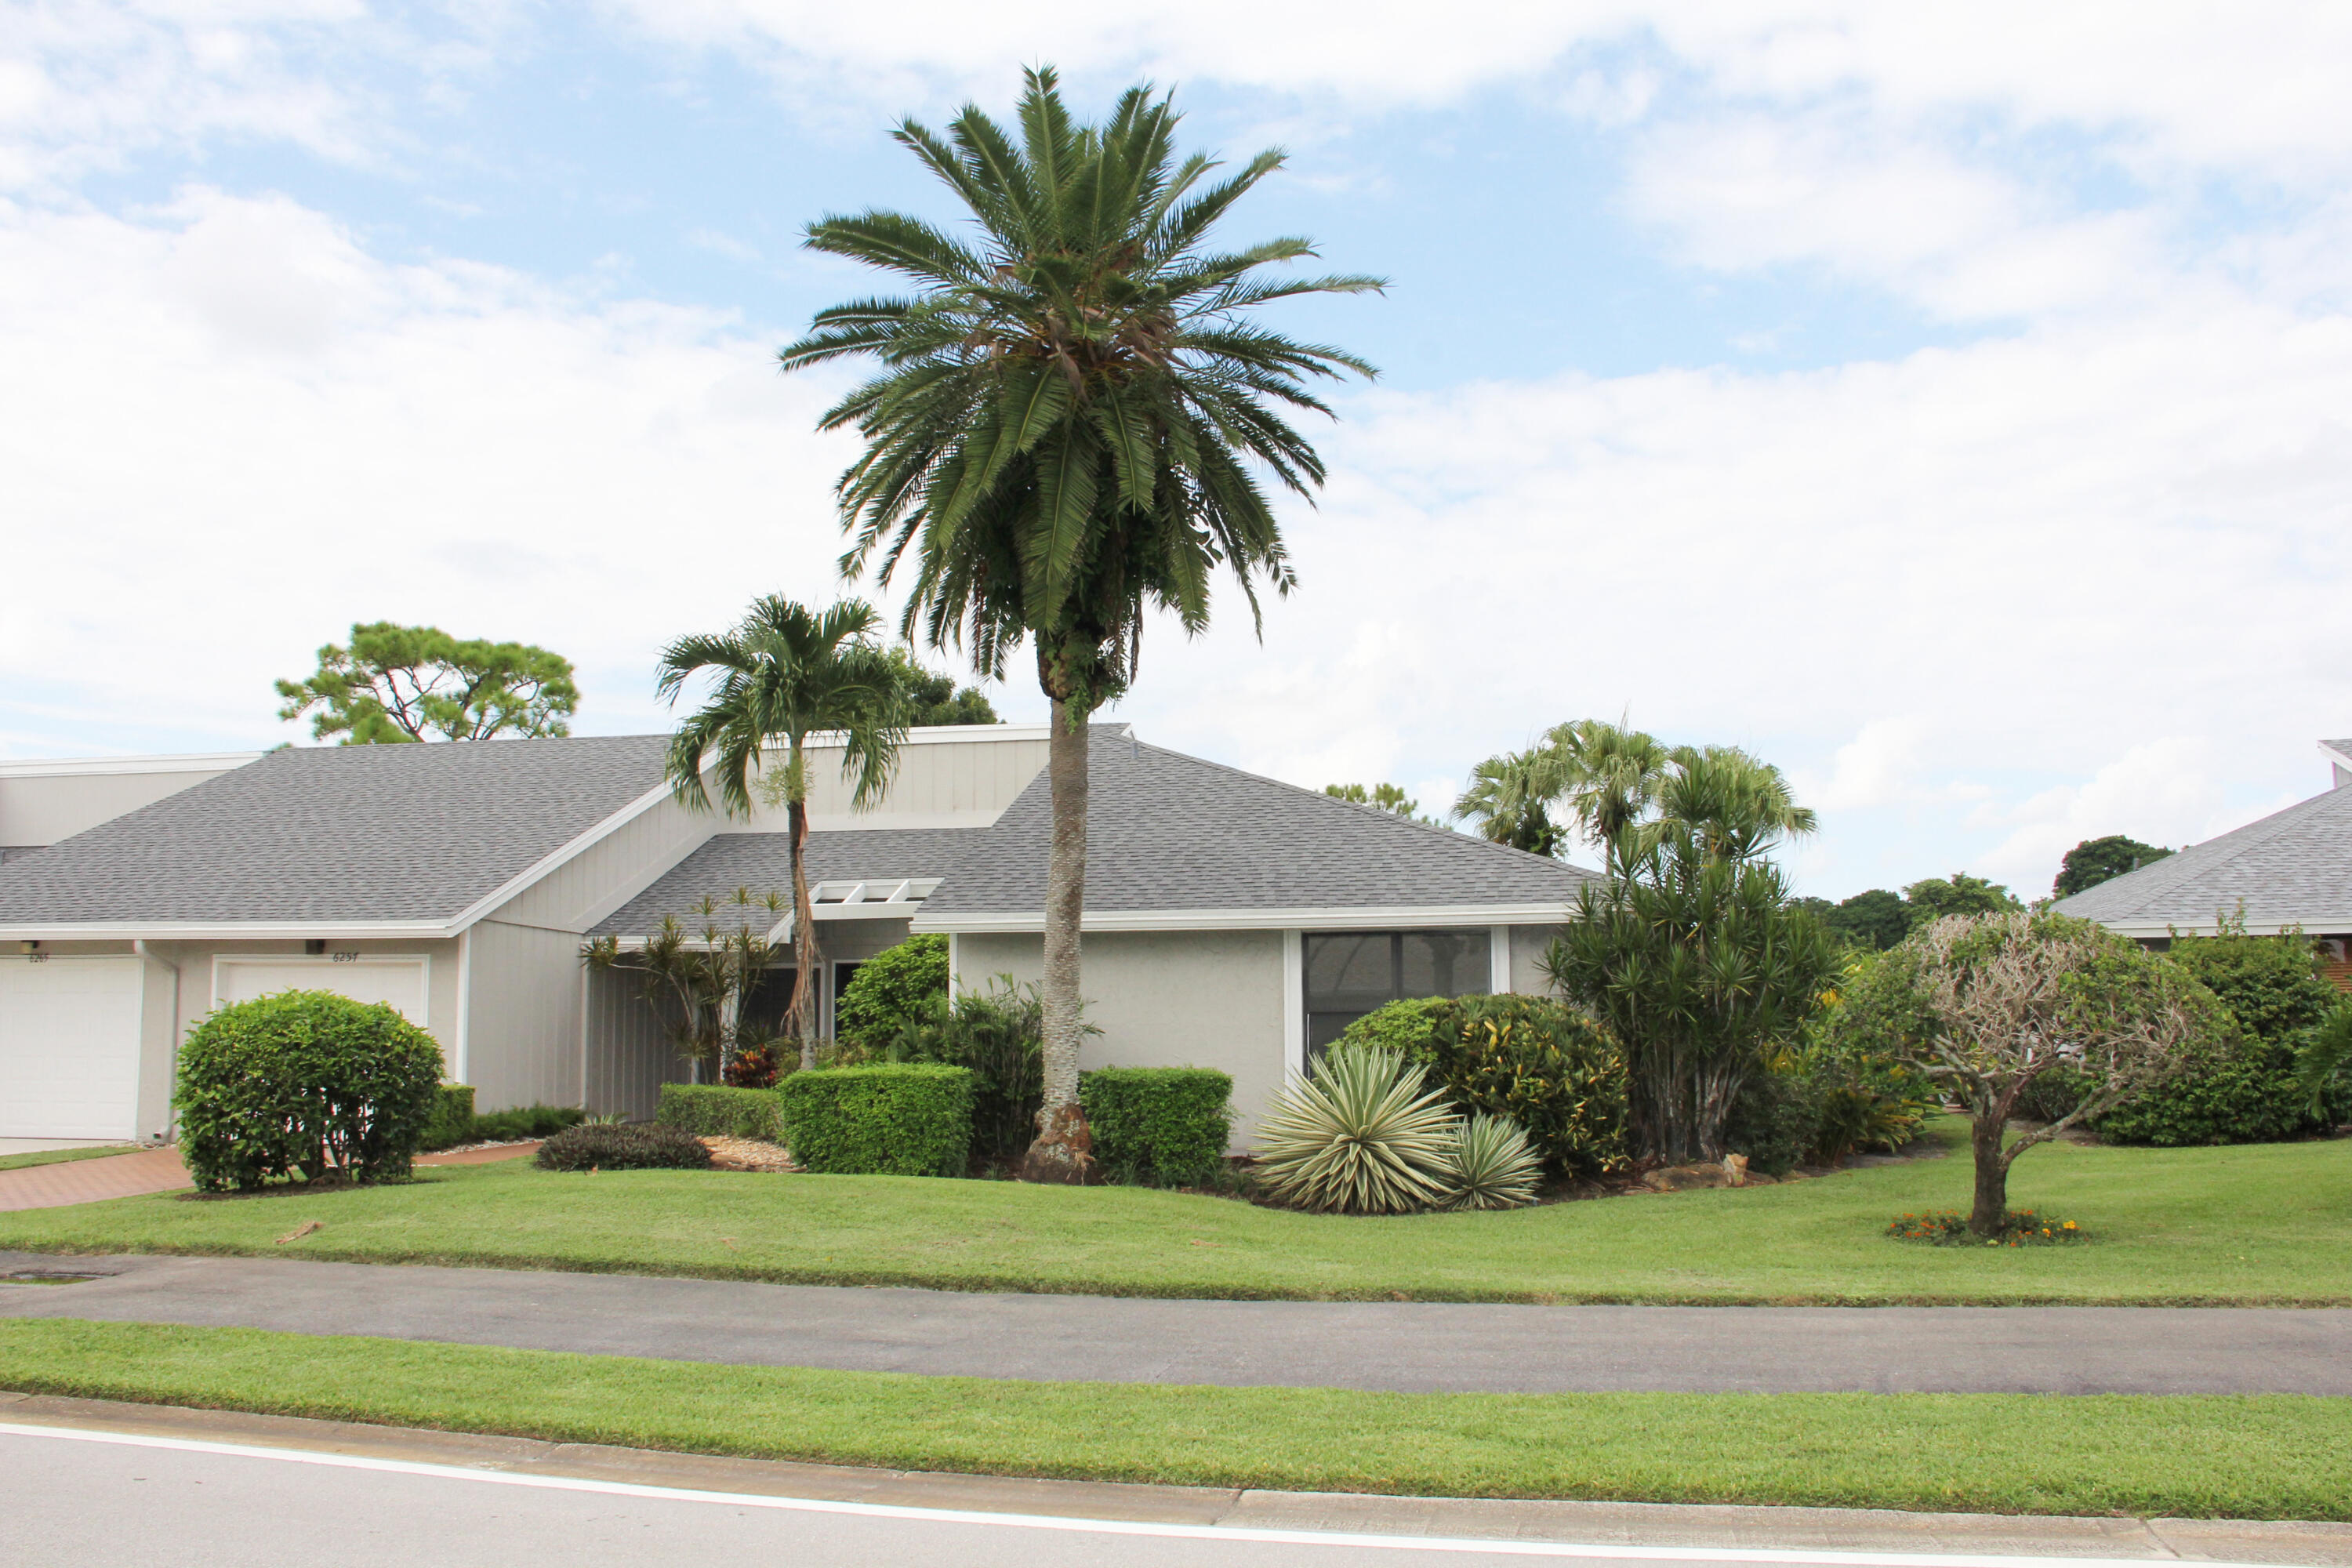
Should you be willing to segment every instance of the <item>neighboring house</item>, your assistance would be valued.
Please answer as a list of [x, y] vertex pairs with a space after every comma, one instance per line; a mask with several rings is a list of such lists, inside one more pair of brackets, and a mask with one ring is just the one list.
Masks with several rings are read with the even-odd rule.
[[[10, 860], [0, 881], [0, 1137], [165, 1136], [173, 1056], [185, 1032], [217, 1005], [294, 987], [320, 987], [396, 1006], [436, 1036], [451, 1078], [475, 1085], [482, 1110], [539, 1102], [649, 1115], [661, 1083], [688, 1077], [629, 974], [585, 968], [582, 944], [604, 933], [634, 945], [669, 914], [695, 929], [701, 900], [789, 891], [781, 810], [737, 820], [681, 806], [663, 783], [664, 736], [293, 749], [267, 754], [172, 793], [131, 791], [127, 809], [89, 792], [83, 814], [107, 818]], [[1588, 873], [1135, 742], [1122, 725], [1095, 731], [1085, 982], [1092, 1023], [1085, 1062], [1196, 1063], [1232, 1071], [1245, 1126], [1281, 1080], [1349, 1018], [1396, 995], [1536, 988], [1535, 959]], [[947, 931], [960, 984], [1037, 973], [1047, 806], [1045, 729], [998, 725], [917, 730], [887, 800], [858, 814], [824, 749], [814, 754], [808, 861], [826, 972], [817, 977], [823, 1020], [856, 963], [915, 931]], [[792, 961], [782, 949], [753, 1006], [780, 1015]]]
[[2322, 742], [2319, 747], [2331, 764], [2334, 787], [2318, 796], [2086, 889], [2052, 906], [2062, 913], [2094, 920], [2120, 934], [2152, 942], [2176, 935], [2211, 935], [2226, 921], [2256, 935], [2297, 931], [2320, 942], [2328, 972], [2340, 989], [2352, 986], [2352, 739]]
[[250, 752], [0, 762], [0, 865], [253, 761], [262, 753]]

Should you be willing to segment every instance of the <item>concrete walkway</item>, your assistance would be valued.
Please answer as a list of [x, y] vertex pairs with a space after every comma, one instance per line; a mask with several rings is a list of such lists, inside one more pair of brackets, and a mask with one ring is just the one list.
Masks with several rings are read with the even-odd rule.
[[1182, 1300], [791, 1286], [628, 1276], [349, 1264], [284, 1259], [146, 1257], [89, 1258], [0, 1252], [0, 1274], [93, 1275], [74, 1284], [0, 1283], [0, 1316], [179, 1322], [716, 1362], [1024, 1379], [1336, 1387], [1410, 1392], [1876, 1392], [2203, 1394], [2288, 1393], [2352, 1396], [2352, 1310], [2105, 1308], [1707, 1308]]
[[[641, 1563], [687, 1555], [688, 1540], [772, 1559], [837, 1563], [1210, 1563], [1269, 1561], [1248, 1552], [1270, 1532], [1346, 1532], [1355, 1538], [1282, 1561], [1326, 1563], [1485, 1558], [1470, 1542], [1494, 1541], [1516, 1562], [1554, 1554], [1591, 1562], [1752, 1563], [1758, 1551], [1787, 1552], [1782, 1563], [1874, 1562], [1891, 1568], [1948, 1568], [1956, 1558], [1990, 1568], [2021, 1558], [2284, 1563], [2352, 1568], [2352, 1525], [2324, 1523], [1926, 1513], [1855, 1510], [1424, 1498], [1124, 1484], [910, 1472], [743, 1459], [0, 1392], [0, 1443], [26, 1487], [13, 1527], [64, 1561], [94, 1562], [92, 1531], [116, 1526], [127, 1562], [148, 1562], [162, 1531], [184, 1546], [240, 1521], [247, 1531], [220, 1561], [369, 1561], [468, 1563], [536, 1552], [583, 1563]], [[791, 1522], [862, 1516], [889, 1533], [865, 1541], [731, 1538], [732, 1519]], [[432, 1497], [362, 1495], [336, 1463], [365, 1465], [400, 1484], [429, 1467], [442, 1484]], [[940, 1536], [978, 1514], [1032, 1525], [1000, 1543]], [[356, 1521], [398, 1521], [398, 1554], [365, 1552]], [[709, 1515], [686, 1522], [632, 1515], [674, 1500], [700, 1503]], [[729, 1500], [793, 1500], [784, 1513], [728, 1506]], [[1149, 1527], [1157, 1525], [1192, 1544], [1181, 1554]], [[341, 1506], [322, 1506], [331, 1486]]]
[[[0, 1172], [0, 1212], [36, 1209], [187, 1189], [193, 1186], [176, 1147], [163, 1147]], [[540, 1144], [533, 1142], [455, 1151], [418, 1157], [418, 1166], [475, 1164], [534, 1154]]]

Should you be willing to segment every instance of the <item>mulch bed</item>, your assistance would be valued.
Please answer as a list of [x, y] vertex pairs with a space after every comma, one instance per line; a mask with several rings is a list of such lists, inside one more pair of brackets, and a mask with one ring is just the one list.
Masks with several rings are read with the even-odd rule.
[[803, 1173], [803, 1167], [793, 1162], [788, 1150], [777, 1143], [724, 1136], [703, 1136], [699, 1140], [710, 1152], [714, 1168], [724, 1170], [786, 1173]]

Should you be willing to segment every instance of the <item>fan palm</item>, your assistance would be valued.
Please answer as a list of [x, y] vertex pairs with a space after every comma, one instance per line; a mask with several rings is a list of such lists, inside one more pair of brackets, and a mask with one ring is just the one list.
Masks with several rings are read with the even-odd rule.
[[1812, 809], [1797, 805], [1782, 771], [1734, 747], [1710, 746], [1704, 748], [1676, 747], [1671, 755], [1671, 766], [1656, 789], [1661, 823], [1683, 824], [1696, 832], [1708, 856], [1730, 861], [1747, 861], [1765, 853], [1786, 837], [1807, 836], [1817, 830], [1819, 818]]
[[854, 537], [843, 571], [912, 572], [901, 629], [939, 647], [958, 645], [992, 678], [1029, 638], [1053, 720], [1048, 770], [1053, 811], [1043, 943], [1045, 1107], [1024, 1172], [1034, 1179], [1085, 1180], [1091, 1161], [1076, 1087], [1089, 716], [1133, 680], [1145, 615], [1165, 609], [1192, 635], [1209, 624], [1212, 577], [1228, 569], [1257, 616], [1259, 584], [1286, 595], [1296, 584], [1264, 481], [1308, 496], [1326, 476], [1323, 463], [1285, 414], [1329, 411], [1312, 384], [1371, 367], [1338, 348], [1301, 342], [1248, 321], [1252, 308], [1295, 296], [1378, 290], [1367, 277], [1265, 277], [1262, 269], [1314, 255], [1308, 241], [1286, 237], [1229, 251], [1209, 246], [1216, 223], [1285, 160], [1268, 150], [1221, 179], [1209, 157], [1176, 153], [1177, 112], [1143, 87], [1128, 90], [1098, 127], [1072, 120], [1050, 68], [1030, 70], [1013, 129], [968, 106], [941, 135], [908, 120], [894, 134], [969, 209], [969, 235], [887, 210], [826, 218], [810, 227], [807, 245], [898, 274], [912, 295], [860, 300], [818, 313], [807, 336], [780, 353], [787, 371], [870, 353], [882, 369], [824, 415], [824, 429], [856, 428], [865, 449], [836, 486], [845, 530]]
[[1481, 837], [1547, 858], [1560, 852], [1565, 834], [1550, 815], [1551, 808], [1567, 784], [1560, 754], [1552, 747], [1538, 746], [1522, 752], [1501, 753], [1476, 765], [1471, 783], [1454, 804], [1453, 816], [1471, 823]]
[[1565, 805], [1586, 837], [1602, 850], [1605, 868], [1622, 873], [1627, 859], [1620, 847], [1630, 830], [1646, 817], [1654, 805], [1673, 758], [1665, 747], [1646, 732], [1599, 720], [1582, 720], [1557, 725], [1546, 735], [1546, 744], [1556, 753]]
[[716, 680], [703, 706], [686, 719], [673, 737], [666, 769], [677, 798], [692, 809], [712, 809], [706, 768], [714, 773], [727, 815], [751, 815], [753, 780], [766, 751], [781, 744], [785, 764], [762, 781], [765, 794], [787, 808], [795, 976], [787, 1016], [804, 1068], [814, 1066], [814, 974], [820, 958], [803, 859], [808, 829], [806, 744], [812, 733], [833, 731], [841, 735], [843, 777], [853, 782], [853, 803], [864, 809], [887, 790], [908, 725], [902, 668], [878, 646], [879, 615], [863, 600], [845, 600], [819, 613], [777, 595], [757, 599], [738, 626], [722, 634], [680, 637], [663, 650], [656, 692], [673, 703], [690, 677], [714, 670]]

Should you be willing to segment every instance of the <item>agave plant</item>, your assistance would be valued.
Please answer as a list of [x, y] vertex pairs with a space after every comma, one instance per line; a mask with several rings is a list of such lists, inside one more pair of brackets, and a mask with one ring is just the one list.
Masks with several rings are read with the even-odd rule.
[[1451, 1161], [1454, 1194], [1450, 1206], [1458, 1209], [1496, 1209], [1520, 1206], [1534, 1202], [1541, 1163], [1524, 1130], [1512, 1119], [1480, 1112], [1461, 1122]]
[[1260, 1127], [1255, 1171], [1269, 1195], [1316, 1213], [1401, 1214], [1444, 1205], [1455, 1197], [1454, 1161], [1459, 1125], [1442, 1091], [1426, 1089], [1421, 1069], [1400, 1052], [1377, 1047], [1328, 1052], [1309, 1079], [1295, 1080], [1277, 1099]]

